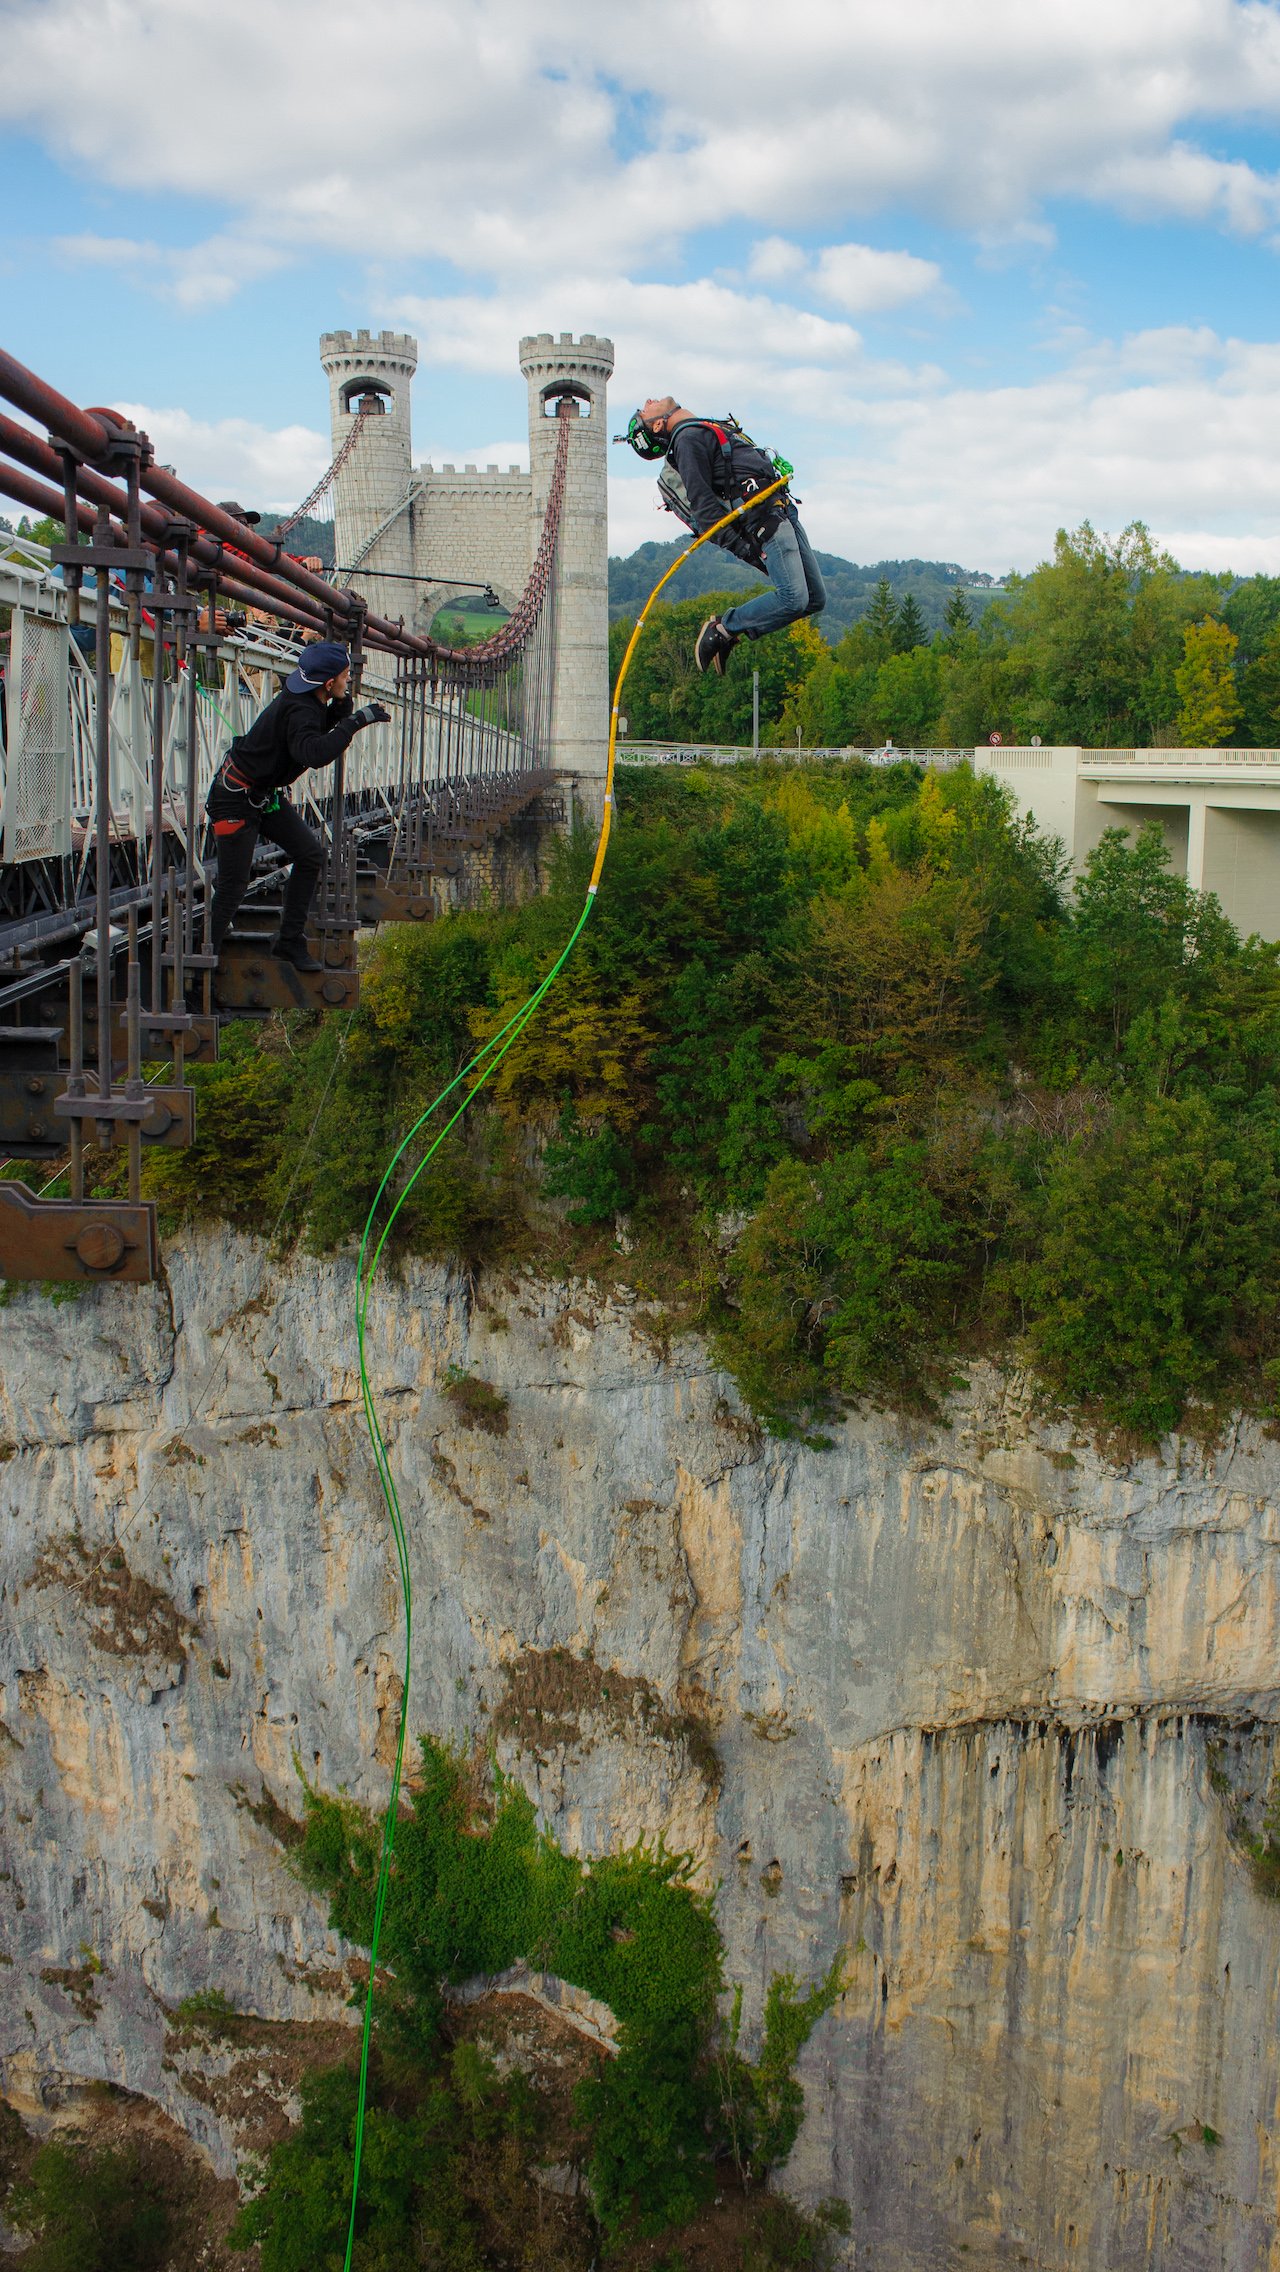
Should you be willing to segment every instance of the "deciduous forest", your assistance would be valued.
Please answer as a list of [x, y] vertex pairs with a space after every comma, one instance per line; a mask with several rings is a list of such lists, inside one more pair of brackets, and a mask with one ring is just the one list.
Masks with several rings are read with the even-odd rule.
[[[1052, 558], [990, 600], [952, 588], [940, 628], [930, 635], [914, 594], [897, 597], [887, 576], [881, 578], [867, 607], [832, 644], [823, 617], [804, 620], [780, 638], [738, 645], [722, 678], [698, 676], [690, 656], [696, 629], [710, 609], [742, 598], [740, 589], [660, 604], [627, 682], [626, 708], [632, 736], [700, 743], [743, 743], [751, 740], [753, 667], [761, 672], [761, 732], [766, 744], [791, 747], [967, 747], [998, 733], [1006, 740], [1093, 746], [1268, 746], [1280, 739], [1280, 577], [1186, 574], [1137, 522], [1113, 540], [1085, 525], [1058, 534]], [[633, 623], [622, 616], [611, 626], [611, 666], [615, 673]]]

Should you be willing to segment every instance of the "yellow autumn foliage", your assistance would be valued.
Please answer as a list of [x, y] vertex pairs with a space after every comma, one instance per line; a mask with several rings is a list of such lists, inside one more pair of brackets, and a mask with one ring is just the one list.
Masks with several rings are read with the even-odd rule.
[[846, 800], [835, 811], [820, 801], [799, 773], [787, 773], [765, 801], [765, 809], [775, 815], [786, 828], [794, 868], [814, 885], [839, 884], [852, 876], [859, 864], [859, 834]]
[[981, 998], [991, 982], [980, 962], [985, 915], [967, 883], [889, 866], [873, 872], [862, 890], [820, 896], [814, 903], [811, 945], [800, 966], [802, 1026], [894, 1064], [939, 1061], [975, 1030], [979, 1022]]
[[[618, 1131], [633, 1125], [640, 1107], [634, 1092], [635, 1074], [646, 1064], [656, 1037], [642, 1014], [642, 996], [634, 990], [613, 1003], [601, 1000], [593, 976], [570, 973], [556, 985], [535, 1019], [518, 1036], [496, 1071], [488, 1090], [508, 1119], [517, 1120], [528, 1107], [559, 1104], [569, 1095], [583, 1119], [607, 1118]], [[501, 984], [498, 1007], [477, 1009], [470, 1014], [471, 1030], [478, 1047], [489, 1040], [512, 1018], [528, 988], [515, 976]]]

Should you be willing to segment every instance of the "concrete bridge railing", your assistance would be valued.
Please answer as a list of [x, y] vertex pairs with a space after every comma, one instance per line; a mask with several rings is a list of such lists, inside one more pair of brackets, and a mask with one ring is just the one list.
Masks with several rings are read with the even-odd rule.
[[1109, 749], [1079, 746], [996, 745], [974, 748], [974, 768], [1006, 783], [1019, 809], [1061, 843], [1077, 873], [1108, 828], [1134, 830], [1155, 820], [1160, 826], [1174, 867], [1196, 889], [1213, 891], [1241, 932], [1280, 938], [1280, 748]]

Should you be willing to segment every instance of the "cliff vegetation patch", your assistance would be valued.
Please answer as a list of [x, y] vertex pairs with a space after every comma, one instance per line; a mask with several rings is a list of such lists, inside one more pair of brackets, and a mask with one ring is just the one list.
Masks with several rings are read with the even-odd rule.
[[509, 1399], [490, 1383], [461, 1368], [452, 1365], [446, 1373], [441, 1391], [451, 1404], [462, 1425], [500, 1436], [507, 1434], [509, 1423]]
[[719, 1788], [721, 1767], [707, 1723], [692, 1712], [670, 1713], [652, 1683], [561, 1647], [543, 1651], [527, 1649], [504, 1667], [504, 1688], [490, 1718], [493, 1735], [510, 1737], [540, 1760], [559, 1746], [589, 1746], [593, 1738], [591, 1723], [620, 1734], [638, 1727], [653, 1740], [684, 1749], [710, 1789]]
[[[750, 2062], [739, 2047], [740, 1996], [726, 2025], [719, 2016], [724, 1956], [709, 1899], [692, 1888], [689, 1859], [642, 1847], [584, 1862], [567, 1855], [538, 1826], [526, 1794], [499, 1776], [481, 1793], [469, 1763], [424, 1741], [421, 1780], [397, 1832], [396, 1860], [381, 1949], [385, 1966], [361, 2216], [368, 2265], [528, 2263], [509, 2230], [495, 2239], [475, 2187], [473, 2147], [498, 2148], [501, 2165], [516, 2173], [552, 2135], [536, 2086], [518, 2072], [502, 2073], [477, 2043], [448, 2039], [445, 1984], [504, 1973], [523, 1958], [607, 2004], [618, 2022], [616, 2052], [593, 2051], [574, 2088], [573, 2216], [557, 2221], [541, 2262], [587, 2266], [602, 2247], [623, 2262], [642, 2236], [678, 2230], [708, 2211], [721, 2185], [742, 2196], [790, 2152], [804, 2109], [794, 2063], [812, 2028], [842, 1990], [840, 1964], [805, 1993], [785, 1974], [770, 1984], [759, 2056]], [[355, 2078], [342, 2067], [304, 2085], [302, 2127], [271, 2154], [262, 2191], [243, 2211], [236, 2238], [261, 2243], [263, 2272], [287, 2272], [324, 2263], [344, 2232]], [[329, 1894], [334, 1929], [369, 1946], [381, 1829], [350, 1802], [308, 1792], [306, 1836], [296, 1863], [306, 1883]], [[747, 2264], [746, 2241], [732, 2261]]]
[[172, 1663], [185, 1658], [187, 1642], [197, 1629], [194, 1621], [182, 1614], [170, 1596], [144, 1576], [130, 1569], [123, 1550], [117, 1546], [93, 1549], [77, 1533], [50, 1541], [37, 1559], [28, 1582], [37, 1589], [60, 1587], [78, 1596], [93, 1617], [88, 1636], [103, 1652], [121, 1657], [157, 1657]]
[[10, 2235], [4, 2261], [18, 2272], [175, 2272], [175, 2267], [201, 2267], [201, 2272], [231, 2272], [246, 2260], [227, 2251], [223, 2241], [235, 2209], [235, 2182], [215, 2178], [202, 2152], [153, 2103], [99, 2081], [81, 2089], [54, 2138], [42, 2143], [29, 2136], [14, 2111], [0, 2104], [0, 2208]]

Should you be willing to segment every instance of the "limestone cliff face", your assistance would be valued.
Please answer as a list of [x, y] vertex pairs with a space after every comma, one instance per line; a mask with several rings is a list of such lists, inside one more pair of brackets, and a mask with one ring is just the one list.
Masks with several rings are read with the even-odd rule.
[[[775, 1969], [813, 1975], [846, 1949], [850, 1987], [804, 2055], [809, 2114], [786, 2179], [801, 2199], [849, 2198], [855, 2263], [882, 2272], [951, 2265], [1122, 2268], [1276, 2267], [1280, 1910], [1257, 1895], [1234, 1828], [1266, 1797], [1280, 1702], [1280, 1447], [1245, 1427], [1208, 1459], [1183, 1444], [1124, 1473], [1029, 1413], [1014, 1387], [984, 1369], [936, 1428], [873, 1412], [847, 1421], [826, 1453], [763, 1439], [695, 1343], [662, 1350], [638, 1305], [579, 1289], [486, 1285], [480, 1305], [456, 1277], [415, 1266], [376, 1295], [370, 1353], [414, 1547], [414, 1729], [494, 1741], [565, 1843], [586, 1852], [657, 1834], [698, 1854], [752, 2013]], [[32, 1291], [0, 1311], [0, 2082], [18, 2104], [51, 2103], [71, 2080], [106, 2076], [159, 2099], [227, 2168], [251, 2134], [249, 2072], [263, 2045], [344, 2021], [351, 1957], [288, 1870], [279, 1812], [299, 1812], [299, 1774], [381, 1800], [398, 1704], [402, 1627], [385, 1522], [355, 1390], [349, 1260], [271, 1266], [254, 1244], [228, 1234], [170, 1245], [166, 1287], [94, 1290], [58, 1309]], [[262, 2020], [256, 2044], [200, 2054], [170, 2015], [181, 1999], [211, 1988]], [[476, 1429], [443, 1392], [448, 1366], [468, 1367], [510, 1399], [506, 1433]]]

